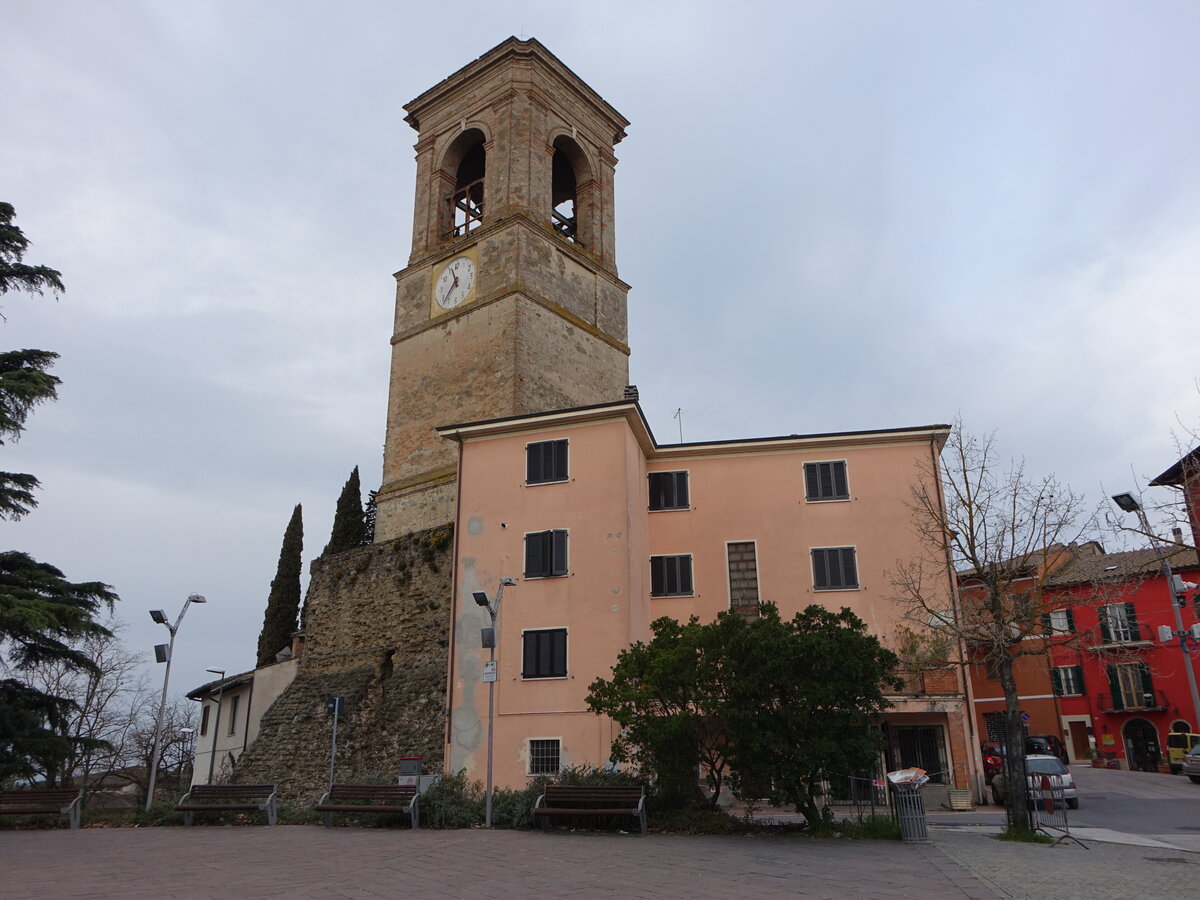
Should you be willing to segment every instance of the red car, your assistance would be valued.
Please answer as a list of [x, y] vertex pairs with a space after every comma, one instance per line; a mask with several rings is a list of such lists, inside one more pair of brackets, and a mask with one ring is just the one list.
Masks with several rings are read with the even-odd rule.
[[999, 773], [1003, 767], [1006, 754], [1004, 745], [997, 742], [989, 742], [981, 745], [981, 753], [984, 767], [985, 781], [990, 786], [995, 775]]

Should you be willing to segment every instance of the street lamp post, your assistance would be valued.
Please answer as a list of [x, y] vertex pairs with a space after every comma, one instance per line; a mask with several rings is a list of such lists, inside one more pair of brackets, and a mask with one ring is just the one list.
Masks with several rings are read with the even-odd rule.
[[156, 661], [166, 663], [163, 686], [156, 723], [149, 776], [146, 804], [146, 811], [150, 811], [153, 801], [158, 766], [161, 755], [161, 735], [167, 697], [173, 646], [177, 631], [189, 606], [194, 603], [206, 604], [206, 599], [198, 594], [191, 594], [187, 598], [174, 624], [169, 623], [163, 610], [151, 610], [150, 614], [153, 621], [166, 627], [170, 634], [169, 644], [155, 646]]
[[226, 671], [210, 668], [205, 671], [219, 676], [217, 695], [217, 703], [210, 743], [210, 754], [209, 769], [206, 784], [212, 784], [216, 754], [216, 743], [218, 738], [223, 694], [223, 689]]
[[[1175, 625], [1173, 634], [1180, 638], [1180, 646], [1192, 704], [1192, 728], [1200, 727], [1200, 697], [1190, 655], [1188, 638], [1192, 633], [1183, 629], [1180, 608], [1182, 597], [1182, 582], [1178, 595], [1176, 589], [1177, 577], [1173, 574], [1167, 555], [1164, 555], [1161, 562], [1162, 571], [1165, 578]], [[1130, 493], [1122, 493], [1112, 496], [1113, 500], [1122, 511], [1136, 513], [1143, 531], [1157, 547], [1163, 543], [1151, 529], [1145, 512], [1138, 500]]]
[[489, 599], [485, 591], [475, 591], [471, 594], [476, 603], [488, 611], [492, 626], [481, 630], [481, 645], [489, 650], [489, 661], [484, 671], [483, 680], [488, 683], [489, 693], [485, 808], [485, 827], [492, 828], [493, 782], [493, 756], [495, 708], [494, 699], [496, 672], [495, 650], [497, 641], [497, 619], [504, 588], [517, 585], [515, 579], [502, 576], [494, 604]]
[[[180, 734], [184, 742], [184, 761], [187, 765], [188, 775], [189, 786], [194, 777], [195, 732], [195, 729], [188, 727], [181, 727]], [[180, 770], [182, 774], [183, 765], [181, 764]]]

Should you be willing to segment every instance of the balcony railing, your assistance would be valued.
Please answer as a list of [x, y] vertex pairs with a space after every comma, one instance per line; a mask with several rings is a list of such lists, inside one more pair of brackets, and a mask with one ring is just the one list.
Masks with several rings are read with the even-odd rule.
[[1123, 691], [1115, 695], [1108, 693], [1098, 694], [1096, 702], [1099, 709], [1106, 713], [1129, 711], [1155, 711], [1167, 708], [1167, 700], [1162, 690], [1154, 690], [1149, 692], [1135, 691]]

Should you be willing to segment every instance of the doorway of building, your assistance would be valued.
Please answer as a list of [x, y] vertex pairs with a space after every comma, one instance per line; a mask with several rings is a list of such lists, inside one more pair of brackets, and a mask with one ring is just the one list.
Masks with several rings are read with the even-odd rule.
[[1156, 772], [1160, 757], [1160, 747], [1156, 730], [1152, 724], [1145, 719], [1135, 718], [1125, 723], [1122, 732], [1124, 738], [1128, 763], [1131, 770]]
[[1089, 726], [1087, 722], [1072, 720], [1067, 723], [1069, 731], [1069, 737], [1071, 745], [1071, 759], [1076, 760], [1087, 760], [1091, 744], [1089, 737]]

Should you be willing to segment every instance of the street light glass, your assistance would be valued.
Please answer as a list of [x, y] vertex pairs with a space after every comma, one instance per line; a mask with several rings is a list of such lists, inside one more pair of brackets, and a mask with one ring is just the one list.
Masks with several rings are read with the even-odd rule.
[[487, 607], [491, 604], [486, 593], [482, 591], [474, 591], [472, 595], [476, 603], [482, 607]]
[[167, 618], [163, 610], [151, 610], [149, 612], [152, 619], [155, 623], [162, 624], [167, 624]]
[[1131, 513], [1139, 511], [1141, 507], [1135, 497], [1130, 493], [1122, 493], [1113, 496], [1112, 498], [1119, 508], [1126, 512]]

